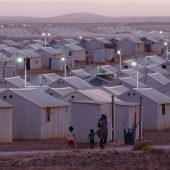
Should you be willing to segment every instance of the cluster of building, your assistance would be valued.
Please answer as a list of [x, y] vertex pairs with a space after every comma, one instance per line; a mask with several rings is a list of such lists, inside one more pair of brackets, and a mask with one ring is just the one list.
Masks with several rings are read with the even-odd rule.
[[[16, 42], [11, 40], [2, 40], [0, 46], [0, 67], [1, 71], [0, 88], [0, 142], [12, 142], [13, 139], [46, 139], [65, 138], [67, 133], [68, 126], [74, 126], [77, 142], [87, 142], [87, 135], [90, 129], [96, 129], [98, 120], [101, 114], [106, 114], [110, 123], [113, 127], [114, 131], [109, 128], [109, 139], [123, 140], [123, 130], [134, 128], [136, 132], [136, 140], [141, 136], [141, 128], [146, 129], [161, 130], [170, 128], [170, 72], [169, 51], [165, 50], [161, 41], [150, 37], [117, 39], [108, 40], [103, 38], [83, 39], [80, 36], [79, 40], [69, 39], [45, 41], [37, 40]], [[17, 74], [18, 70], [36, 70], [37, 69], [46, 68], [57, 71], [66, 71], [64, 78], [55, 73], [41, 74], [28, 77], [24, 79]], [[119, 54], [132, 53], [138, 54], [138, 57], [122, 60], [118, 64], [106, 65], [96, 65], [95, 63], [104, 63], [117, 58], [121, 59], [121, 55], [117, 56], [117, 50], [121, 50]], [[74, 63], [81, 63], [88, 64], [92, 63], [94, 64], [77, 70]], [[150, 55], [144, 56], [143, 53], [153, 53], [162, 55]], [[24, 62], [18, 63], [18, 58], [22, 58]]]
[[[75, 63], [82, 63], [86, 64], [97, 63], [104, 63], [108, 61], [117, 61], [119, 58], [117, 51], [120, 50], [122, 55], [131, 55], [162, 54], [166, 47], [163, 46], [162, 41], [152, 37], [148, 37], [136, 38], [132, 37], [128, 38], [113, 38], [109, 40], [104, 38], [83, 39], [81, 36], [78, 40], [72, 39], [67, 39], [57, 40], [49, 39], [45, 34], [45, 40], [24, 40], [17, 42], [13, 40], [1, 40], [0, 49], [0, 62], [2, 66], [0, 72], [1, 76], [9, 77], [17, 75], [18, 71], [24, 69], [24, 62], [19, 63], [17, 58], [22, 58], [25, 62], [27, 70], [33, 70], [46, 68], [47, 69], [55, 71], [62, 71], [65, 64], [66, 64], [68, 70], [75, 68]], [[60, 59], [65, 58], [65, 63]]]

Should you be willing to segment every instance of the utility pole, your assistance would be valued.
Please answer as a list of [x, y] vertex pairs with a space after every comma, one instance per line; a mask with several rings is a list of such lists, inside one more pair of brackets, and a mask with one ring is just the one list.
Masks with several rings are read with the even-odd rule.
[[113, 127], [112, 132], [112, 140], [114, 143], [115, 139], [115, 131], [116, 133], [115, 124], [115, 104], [114, 95], [110, 96], [112, 97], [112, 129]]
[[140, 106], [139, 119], [139, 141], [142, 141], [142, 116], [143, 108], [142, 110], [143, 104], [142, 97], [140, 97]]

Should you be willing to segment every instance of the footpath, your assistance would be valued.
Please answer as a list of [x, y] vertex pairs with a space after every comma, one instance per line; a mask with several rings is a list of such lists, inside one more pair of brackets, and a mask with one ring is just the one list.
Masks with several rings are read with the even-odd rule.
[[[6, 151], [0, 152], [0, 156], [2, 157], [11, 156], [22, 156], [31, 155], [48, 154], [65, 153], [76, 152], [74, 153], [79, 152], [83, 153], [92, 152], [96, 153], [99, 152], [116, 151], [121, 152], [126, 151], [124, 152], [133, 150], [133, 146], [125, 146], [119, 147], [120, 146], [116, 147], [107, 147], [104, 149], [96, 148], [92, 149], [88, 148], [82, 149], [50, 149], [40, 150], [24, 151]], [[154, 148], [162, 149], [165, 150], [170, 151], [170, 145], [150, 145]]]

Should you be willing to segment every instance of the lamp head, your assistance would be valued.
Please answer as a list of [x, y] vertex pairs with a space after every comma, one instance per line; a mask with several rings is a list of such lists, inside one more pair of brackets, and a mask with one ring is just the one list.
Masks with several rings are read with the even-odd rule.
[[164, 42], [164, 45], [167, 46], [169, 44], [166, 42]]
[[158, 33], [162, 34], [164, 32], [160, 30], [160, 32]]
[[63, 58], [62, 56], [61, 61], [63, 61], [64, 63], [65, 59], [64, 56]]
[[133, 61], [132, 64], [132, 66], [136, 66], [137, 64], [137, 62]]
[[17, 58], [17, 62], [20, 63], [24, 62], [23, 61], [23, 59], [24, 58], [21, 57]]
[[117, 54], [121, 55], [121, 51], [119, 50], [118, 49]]

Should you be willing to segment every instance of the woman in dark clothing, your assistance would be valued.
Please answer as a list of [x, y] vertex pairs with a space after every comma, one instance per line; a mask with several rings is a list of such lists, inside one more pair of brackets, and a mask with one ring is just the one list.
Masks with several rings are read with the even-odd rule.
[[102, 150], [104, 147], [104, 143], [105, 145], [108, 137], [108, 123], [106, 115], [102, 114], [101, 117], [98, 122], [98, 126], [99, 130], [96, 132], [98, 136], [100, 139], [100, 146]]

